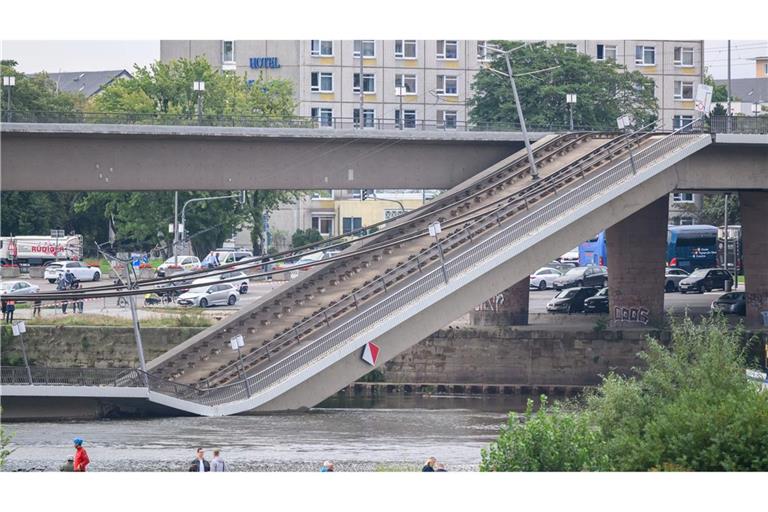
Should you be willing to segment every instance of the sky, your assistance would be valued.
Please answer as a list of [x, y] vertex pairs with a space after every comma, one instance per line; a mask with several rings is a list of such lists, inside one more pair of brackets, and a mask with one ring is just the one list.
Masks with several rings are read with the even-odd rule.
[[[85, 71], [123, 69], [133, 70], [134, 63], [144, 67], [160, 57], [160, 40], [131, 41], [2, 41], [0, 52], [3, 59], [12, 59], [19, 62], [18, 69], [23, 72], [31, 73], [43, 70], [50, 72], [67, 71]], [[755, 63], [753, 57], [768, 55], [768, 40], [732, 40], [732, 78], [754, 78]], [[705, 62], [715, 79], [725, 79], [727, 75], [727, 41], [706, 40], [705, 45]]]

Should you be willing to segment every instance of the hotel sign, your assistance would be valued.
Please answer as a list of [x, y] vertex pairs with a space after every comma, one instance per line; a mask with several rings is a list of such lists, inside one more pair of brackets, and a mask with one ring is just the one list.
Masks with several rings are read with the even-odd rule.
[[281, 66], [277, 57], [253, 57], [249, 59], [249, 67], [252, 69], [260, 69], [264, 68], [275, 69], [280, 68]]

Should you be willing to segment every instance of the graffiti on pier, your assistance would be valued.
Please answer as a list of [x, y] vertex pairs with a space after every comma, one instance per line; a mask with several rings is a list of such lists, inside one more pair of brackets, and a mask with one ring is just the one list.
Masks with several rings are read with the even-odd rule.
[[637, 323], [647, 325], [649, 320], [649, 310], [643, 307], [633, 307], [629, 308], [616, 306], [614, 309], [614, 313], [613, 318], [614, 322]]

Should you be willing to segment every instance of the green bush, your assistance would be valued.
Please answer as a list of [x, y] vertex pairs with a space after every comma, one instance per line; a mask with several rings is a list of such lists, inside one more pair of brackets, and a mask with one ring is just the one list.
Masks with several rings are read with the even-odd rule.
[[581, 470], [662, 471], [768, 471], [768, 394], [746, 378], [745, 335], [742, 327], [733, 328], [719, 315], [694, 324], [689, 318], [671, 323], [672, 339], [669, 349], [652, 338], [642, 356], [646, 366], [635, 377], [607, 376], [599, 387], [587, 396], [583, 407], [575, 411], [545, 405], [534, 415], [530, 401], [523, 424], [513, 415], [495, 443], [482, 453], [481, 471]]

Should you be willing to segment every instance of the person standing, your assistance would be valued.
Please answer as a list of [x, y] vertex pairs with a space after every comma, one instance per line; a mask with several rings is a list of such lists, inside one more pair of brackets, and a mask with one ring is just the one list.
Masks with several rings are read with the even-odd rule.
[[37, 298], [35, 298], [34, 303], [33, 312], [32, 314], [33, 318], [36, 317], [41, 317], [41, 299]]
[[189, 468], [189, 472], [210, 472], [210, 466], [209, 462], [204, 459], [204, 452], [203, 448], [198, 448], [196, 452], [196, 458], [192, 462]]
[[333, 462], [329, 461], [325, 461], [322, 466], [320, 470], [320, 472], [334, 472], [334, 466]]
[[210, 463], [210, 472], [225, 472], [229, 470], [227, 465], [225, 461], [221, 458], [219, 449], [215, 449], [213, 452], [213, 457]]
[[423, 467], [422, 468], [422, 472], [434, 472], [435, 470], [436, 459], [435, 457], [431, 457], [426, 460], [426, 461]]
[[15, 301], [11, 299], [6, 301], [5, 317], [6, 323], [12, 323], [15, 309]]
[[76, 451], [74, 458], [74, 472], [86, 472], [87, 465], [91, 462], [86, 451], [82, 445], [84, 441], [80, 438], [75, 438], [73, 441]]

